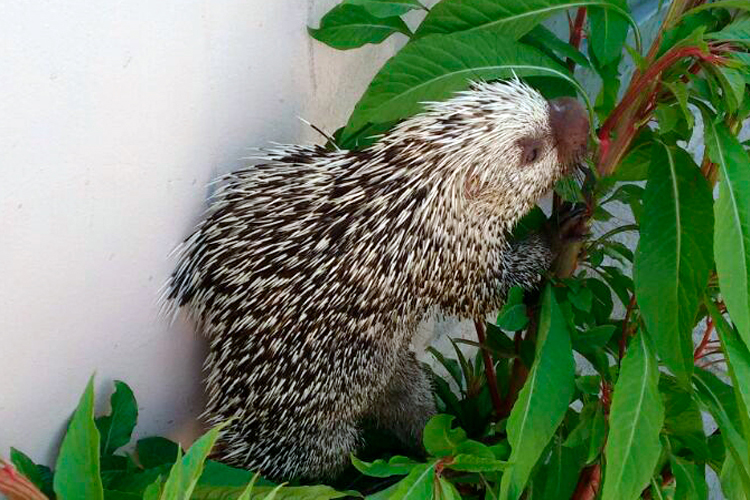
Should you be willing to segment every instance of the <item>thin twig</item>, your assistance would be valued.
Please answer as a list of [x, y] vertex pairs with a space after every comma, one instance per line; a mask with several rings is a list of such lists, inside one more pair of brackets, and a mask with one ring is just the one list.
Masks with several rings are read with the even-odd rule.
[[696, 361], [702, 357], [703, 352], [706, 348], [709, 342], [714, 326], [713, 319], [709, 316], [706, 322], [706, 328], [701, 341], [697, 347], [694, 352], [694, 361]]
[[[503, 403], [498, 389], [496, 373], [490, 353], [485, 349], [481, 349], [484, 363], [486, 376], [489, 390], [495, 412], [499, 417], [503, 411]], [[479, 343], [484, 346], [486, 342], [485, 330], [483, 322], [479, 320], [475, 320], [474, 322]]]
[[633, 309], [636, 303], [636, 298], [634, 294], [633, 294], [627, 306], [626, 313], [623, 323], [622, 332], [619, 344], [618, 359], [618, 366], [624, 356], [626, 347], [626, 343], [628, 332], [629, 320]]

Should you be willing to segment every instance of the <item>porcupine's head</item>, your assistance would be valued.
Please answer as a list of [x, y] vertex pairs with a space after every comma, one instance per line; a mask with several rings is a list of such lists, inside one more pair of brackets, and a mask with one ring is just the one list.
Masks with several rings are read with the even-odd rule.
[[564, 175], [570, 172], [585, 154], [589, 129], [588, 115], [584, 107], [573, 98], [563, 97], [548, 101], [541, 94], [518, 79], [508, 81], [474, 83], [469, 90], [459, 93], [450, 100], [428, 104], [426, 112], [403, 124], [401, 134], [407, 133], [416, 129], [436, 153], [431, 163], [451, 177], [453, 195], [465, 207], [481, 216], [498, 216], [511, 225], [526, 212]]

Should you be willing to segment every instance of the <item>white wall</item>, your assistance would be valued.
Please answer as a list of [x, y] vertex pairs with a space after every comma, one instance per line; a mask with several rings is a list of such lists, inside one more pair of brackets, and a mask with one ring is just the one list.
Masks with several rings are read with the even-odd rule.
[[343, 53], [328, 48], [308, 37], [305, 26], [316, 22], [336, 0], [206, 0], [50, 1], [5, 2], [0, 25], [0, 335], [0, 456], [12, 445], [49, 464], [66, 421], [90, 375], [96, 371], [98, 394], [102, 401], [110, 392], [112, 379], [126, 380], [134, 390], [140, 406], [139, 435], [162, 433], [189, 439], [195, 431], [195, 417], [202, 409], [200, 378], [202, 342], [185, 323], [170, 327], [157, 316], [156, 297], [173, 264], [166, 255], [188, 233], [206, 204], [207, 182], [217, 174], [240, 166], [249, 146], [319, 139], [296, 119], [299, 114], [330, 132], [341, 126], [369, 79], [401, 40], [395, 37], [384, 44]]

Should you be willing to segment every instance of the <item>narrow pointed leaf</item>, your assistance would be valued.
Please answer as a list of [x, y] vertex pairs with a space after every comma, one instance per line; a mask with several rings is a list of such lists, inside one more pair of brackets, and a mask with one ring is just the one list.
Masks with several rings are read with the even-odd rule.
[[[256, 484], [252, 489], [251, 499], [256, 500], [265, 500], [270, 494], [274, 500], [326, 500], [342, 498], [362, 498], [357, 491], [338, 491], [328, 486], [323, 485], [309, 486], [260, 486]], [[244, 486], [221, 487], [209, 486], [197, 486], [190, 497], [190, 500], [239, 500], [243, 494], [247, 491], [248, 487]]]
[[[609, 8], [625, 18], [630, 18], [629, 14], [613, 2], [605, 0], [519, 0], [503, 2], [491, 0], [473, 0], [469, 7], [465, 0], [443, 0], [432, 8], [423, 21], [415, 34], [416, 37], [439, 33], [443, 34], [464, 31], [487, 29], [500, 30], [508, 37], [518, 39], [552, 14], [574, 8], [586, 6], [599, 6]], [[631, 24], [636, 24], [630, 17]]]
[[688, 153], [678, 148], [669, 148], [657, 143], [654, 148], [644, 200], [644, 211], [641, 223], [641, 234], [634, 266], [635, 290], [638, 303], [649, 333], [653, 339], [660, 358], [682, 383], [688, 385], [693, 368], [693, 353], [692, 332], [699, 303], [706, 285], [711, 267], [711, 245], [706, 235], [713, 232], [712, 198], [708, 185]]
[[607, 462], [603, 486], [603, 500], [626, 500], [638, 498], [652, 477], [661, 451], [659, 435], [664, 419], [665, 409], [658, 390], [659, 372], [655, 354], [645, 333], [641, 331], [629, 342], [627, 353], [623, 360], [619, 377], [615, 386], [610, 415], [610, 431], [605, 451]]
[[750, 18], [743, 18], [735, 21], [726, 26], [721, 31], [706, 34], [705, 38], [713, 40], [728, 41], [737, 42], [745, 44], [750, 43]]
[[400, 481], [392, 494], [389, 498], [396, 500], [401, 499], [407, 499], [411, 500], [432, 498], [432, 491], [435, 474], [435, 463], [430, 464], [421, 464], [413, 468], [409, 474], [404, 479]]
[[520, 39], [524, 43], [536, 47], [543, 51], [546, 49], [551, 50], [565, 58], [569, 58], [582, 67], [590, 68], [591, 65], [586, 56], [567, 42], [561, 39], [551, 31], [542, 25], [538, 25]]
[[[746, 442], [750, 443], [750, 352], [730, 325], [726, 321], [712, 302], [706, 300], [706, 304], [722, 343], [722, 349], [727, 359], [729, 371], [737, 402], [738, 413]], [[750, 455], [748, 459], [750, 464]]]
[[676, 481], [675, 500], [706, 500], [708, 497], [708, 488], [705, 477], [705, 466], [692, 463], [679, 457], [672, 456], [670, 459], [670, 465]]
[[171, 473], [164, 486], [164, 494], [175, 492], [179, 495], [175, 498], [190, 498], [193, 491], [201, 475], [205, 461], [225, 424], [223, 424], [212, 429], [197, 440], [190, 448], [182, 459], [178, 459], [173, 468]]
[[26, 455], [22, 452], [16, 449], [11, 447], [10, 452], [10, 457], [12, 464], [16, 467], [17, 471], [23, 475], [36, 486], [39, 490], [43, 490], [44, 486], [44, 482], [38, 466]]
[[110, 398], [111, 410], [110, 415], [102, 417], [96, 418], [95, 422], [101, 437], [101, 454], [106, 455], [113, 454], [116, 450], [129, 442], [132, 432], [136, 425], [138, 413], [137, 404], [132, 391], [124, 382], [119, 381], [115, 381], [115, 391]]
[[[606, 65], [617, 59], [621, 54], [629, 29], [629, 24], [627, 19], [612, 9], [591, 6], [588, 10], [589, 20], [591, 27], [591, 38], [590, 43], [594, 53], [598, 61], [601, 65]], [[616, 4], [621, 10], [628, 12], [628, 7], [626, 1], [617, 1], [613, 0], [612, 4]]]
[[716, 8], [725, 8], [732, 9], [734, 8], [742, 10], [750, 10], [750, 0], [719, 0], [717, 1], [697, 6], [686, 13], [690, 14], [704, 10]]
[[406, 457], [397, 455], [392, 457], [387, 461], [383, 459], [378, 459], [371, 463], [365, 462], [358, 459], [352, 455], [351, 458], [352, 463], [358, 471], [367, 476], [384, 478], [396, 475], [401, 475], [408, 474], [418, 463]]
[[714, 206], [716, 222], [714, 237], [714, 249], [720, 288], [731, 317], [746, 345], [750, 347], [750, 168], [750, 159], [740, 143], [723, 124], [706, 120], [705, 130], [706, 144], [711, 160], [719, 166], [721, 174], [719, 186], [719, 197]]
[[380, 43], [394, 33], [400, 32], [410, 37], [411, 33], [401, 17], [376, 17], [362, 7], [343, 3], [336, 6], [321, 19], [319, 28], [308, 28], [310, 35], [314, 38], [334, 48], [342, 50], [356, 48], [368, 43]]
[[520, 77], [533, 75], [552, 76], [570, 78], [568, 70], [534, 48], [521, 44], [498, 33], [485, 31], [480, 32], [431, 37], [409, 43], [383, 66], [355, 107], [342, 135], [343, 143], [367, 124], [392, 121], [410, 116], [422, 110], [424, 102], [443, 100], [468, 87], [470, 80], [506, 78], [516, 75]]
[[56, 464], [54, 480], [54, 490], [59, 500], [74, 500], [78, 499], [97, 500], [103, 498], [103, 488], [100, 475], [99, 448], [99, 435], [94, 422], [94, 408], [93, 375], [89, 381], [76, 409], [62, 443]]
[[395, 16], [400, 16], [412, 10], [423, 10], [424, 8], [418, 0], [344, 0], [344, 4], [356, 5], [362, 7], [375, 17], [383, 18]]
[[731, 387], [720, 380], [713, 374], [704, 370], [697, 370], [693, 377], [693, 381], [697, 396], [703, 406], [710, 412], [720, 429], [727, 452], [727, 458], [731, 457], [735, 463], [737, 471], [746, 490], [750, 492], [750, 463], [748, 445], [741, 433], [742, 425], [736, 398]]
[[521, 496], [532, 469], [547, 446], [564, 417], [574, 391], [575, 364], [572, 355], [572, 348], [566, 321], [555, 299], [551, 285], [548, 285], [544, 292], [538, 335], [536, 356], [526, 381], [510, 414], [507, 425], [508, 439], [513, 449], [508, 461], [512, 464], [502, 476], [500, 498], [516, 500]]

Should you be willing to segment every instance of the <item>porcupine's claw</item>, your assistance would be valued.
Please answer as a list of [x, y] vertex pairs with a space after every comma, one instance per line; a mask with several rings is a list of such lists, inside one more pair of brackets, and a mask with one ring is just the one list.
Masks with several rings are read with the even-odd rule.
[[558, 237], [562, 241], [570, 242], [571, 241], [581, 241], [586, 239], [590, 234], [589, 229], [586, 223], [586, 217], [587, 207], [583, 204], [578, 204], [574, 205], [567, 203], [563, 205], [562, 209], [559, 213], [557, 228]]

